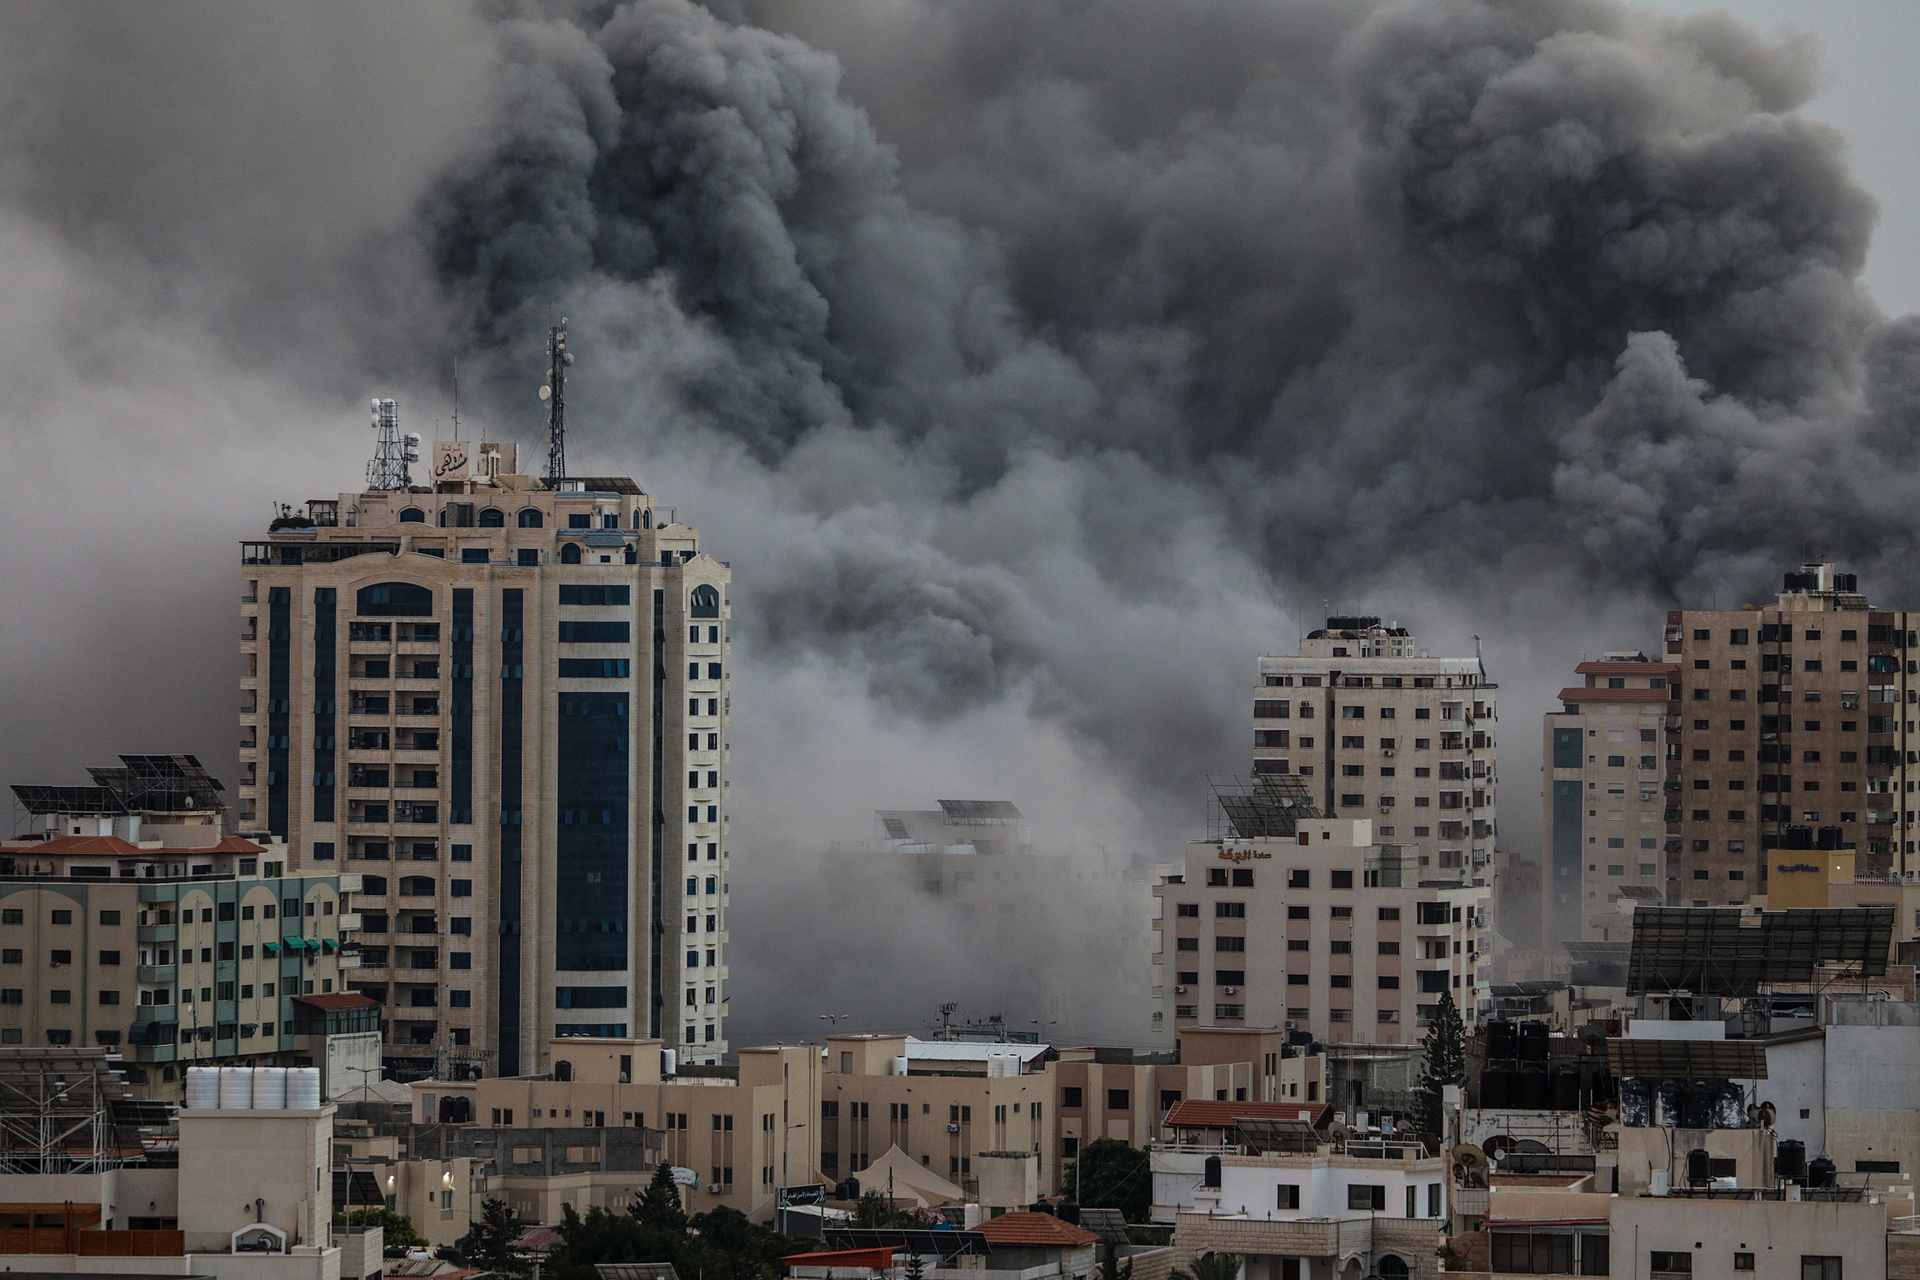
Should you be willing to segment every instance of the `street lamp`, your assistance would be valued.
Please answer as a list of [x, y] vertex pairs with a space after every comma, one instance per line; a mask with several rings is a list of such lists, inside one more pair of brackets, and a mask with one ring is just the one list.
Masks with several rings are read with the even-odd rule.
[[848, 1019], [852, 1016], [848, 1014], [829, 1015], [825, 1014], [818, 1015], [820, 1019], [829, 1021], [830, 1025], [830, 1029], [829, 1033], [831, 1036], [839, 1021]]

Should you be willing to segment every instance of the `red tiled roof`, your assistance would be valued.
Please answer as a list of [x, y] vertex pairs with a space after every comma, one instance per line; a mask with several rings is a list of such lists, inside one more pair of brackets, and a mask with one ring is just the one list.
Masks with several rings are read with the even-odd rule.
[[59, 857], [97, 857], [154, 859], [170, 855], [177, 856], [204, 855], [218, 853], [263, 853], [264, 847], [238, 836], [227, 835], [211, 846], [188, 848], [142, 848], [117, 836], [84, 836], [62, 835], [47, 840], [0, 842], [0, 850], [14, 854], [42, 854]]
[[1065, 1222], [1051, 1214], [1027, 1211], [1005, 1213], [980, 1225], [978, 1229], [991, 1245], [1014, 1246], [1075, 1247], [1097, 1242], [1101, 1237], [1095, 1233]]
[[1317, 1126], [1322, 1123], [1328, 1108], [1323, 1105], [1274, 1102], [1240, 1102], [1209, 1100], [1184, 1100], [1173, 1105], [1164, 1122], [1167, 1127], [1190, 1128], [1232, 1128], [1238, 1118], [1279, 1119], [1300, 1119]]
[[1663, 702], [1670, 700], [1671, 689], [1610, 689], [1570, 687], [1560, 691], [1560, 699], [1564, 702]]
[[367, 996], [349, 993], [294, 996], [296, 1002], [323, 1009], [348, 1008], [373, 1006], [379, 1003]]
[[555, 1229], [545, 1226], [532, 1226], [520, 1233], [513, 1241], [512, 1247], [519, 1250], [546, 1251], [562, 1242], [562, 1237]]
[[894, 1246], [884, 1246], [870, 1249], [842, 1250], [790, 1254], [780, 1260], [789, 1267], [795, 1266], [889, 1270], [893, 1267]]
[[1618, 676], [1645, 675], [1669, 675], [1677, 673], [1680, 668], [1678, 663], [1646, 662], [1583, 662], [1577, 665], [1576, 672], [1584, 675], [1588, 674]]

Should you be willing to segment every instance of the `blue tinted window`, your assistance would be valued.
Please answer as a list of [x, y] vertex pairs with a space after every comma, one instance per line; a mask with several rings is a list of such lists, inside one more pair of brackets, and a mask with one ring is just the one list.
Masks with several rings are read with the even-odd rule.
[[490, 562], [490, 551], [486, 548], [463, 548], [461, 554], [461, 563], [475, 563], [484, 564]]
[[503, 512], [495, 508], [488, 508], [482, 510], [478, 515], [477, 525], [481, 527], [504, 527], [505, 517]]
[[718, 618], [720, 614], [720, 599], [718, 591], [710, 585], [702, 585], [695, 588], [690, 597], [690, 615], [695, 618]]
[[591, 522], [591, 516], [587, 514], [571, 514], [568, 518], [568, 527], [575, 529], [584, 529], [592, 527]]
[[544, 522], [542, 514], [538, 509], [522, 509], [518, 514], [517, 519], [518, 526], [524, 528], [538, 528], [543, 527]]
[[433, 609], [433, 592], [428, 588], [407, 583], [389, 582], [359, 589], [357, 593], [357, 613], [362, 616], [431, 616]]
[[582, 562], [582, 549], [578, 543], [568, 543], [562, 546], [561, 555], [561, 563], [566, 564], [578, 564]]
[[426, 523], [425, 513], [421, 509], [410, 507], [399, 512], [399, 522], [406, 523]]

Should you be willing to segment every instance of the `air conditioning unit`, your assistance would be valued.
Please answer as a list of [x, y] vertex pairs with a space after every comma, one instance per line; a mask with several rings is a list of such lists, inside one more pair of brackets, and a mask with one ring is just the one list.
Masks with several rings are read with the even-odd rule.
[[707, 1189], [710, 1194], [721, 1194], [723, 1189], [722, 1184], [718, 1183], [709, 1183]]
[[960, 1132], [960, 1125], [957, 1123], [949, 1123], [946, 1127], [947, 1132], [951, 1134], [956, 1134]]
[[1283, 1021], [1283, 1029], [1290, 1031], [1296, 1029], [1297, 1023], [1292, 1020]]
[[1228, 986], [1223, 988], [1223, 993], [1229, 996], [1237, 994], [1237, 987]]
[[1187, 994], [1187, 987], [1184, 985], [1176, 985], [1175, 990], [1176, 994]]
[[1396, 751], [1392, 748], [1384, 748], [1381, 753], [1387, 757], [1393, 757]]

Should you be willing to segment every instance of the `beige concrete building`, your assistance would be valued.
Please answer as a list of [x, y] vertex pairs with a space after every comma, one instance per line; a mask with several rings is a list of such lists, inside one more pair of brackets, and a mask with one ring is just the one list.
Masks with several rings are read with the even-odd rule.
[[1293, 836], [1244, 839], [1227, 836], [1188, 845], [1185, 874], [1166, 877], [1157, 889], [1162, 899], [1160, 969], [1155, 995], [1175, 1028], [1280, 1027], [1327, 1041], [1404, 1045], [1418, 1040], [1439, 994], [1449, 992], [1469, 1020], [1476, 1005], [1478, 950], [1488, 891], [1454, 878], [1426, 880], [1406, 846], [1377, 842], [1370, 819], [1298, 818]]
[[66, 1135], [59, 1152], [31, 1151], [39, 1172], [0, 1172], [0, 1266], [17, 1274], [71, 1273], [134, 1276], [208, 1276], [223, 1280], [372, 1280], [382, 1272], [381, 1231], [344, 1231], [334, 1228], [330, 1176], [333, 1105], [287, 1107], [287, 1078], [263, 1097], [247, 1081], [243, 1106], [190, 1107], [178, 1113], [176, 1164], [149, 1159], [141, 1144], [152, 1135], [121, 1114], [120, 1091], [104, 1049], [86, 1050], [0, 1050], [0, 1079], [5, 1081], [6, 1168], [24, 1167], [20, 1135], [31, 1135], [43, 1117]]
[[1253, 773], [1300, 776], [1322, 815], [1373, 820], [1378, 837], [1413, 851], [1422, 880], [1453, 879], [1475, 887], [1489, 884], [1497, 822], [1497, 686], [1488, 680], [1481, 659], [1427, 657], [1408, 630], [1372, 617], [1330, 617], [1326, 628], [1309, 633], [1295, 656], [1260, 657], [1254, 699]]
[[1576, 667], [1584, 685], [1561, 690], [1562, 710], [1546, 715], [1543, 754], [1548, 775], [1544, 793], [1547, 942], [1584, 938], [1623, 942], [1631, 940], [1631, 903], [1666, 903], [1667, 714], [1678, 664], [1651, 661], [1638, 652], [1617, 652]]
[[[630, 478], [542, 478], [517, 472], [513, 445], [439, 445], [432, 484], [408, 483], [397, 451], [386, 449], [375, 487], [309, 502], [242, 547], [242, 819], [288, 846], [291, 869], [364, 874], [364, 947], [353, 987], [386, 1005], [387, 1065], [400, 1074], [452, 1071], [513, 1075], [540, 1070], [553, 1036], [661, 1037], [693, 1060], [717, 1061], [725, 1051], [729, 568], [701, 551], [696, 530], [667, 518]], [[374, 409], [385, 440], [395, 432], [391, 400]]]
[[376, 1065], [377, 1022], [326, 1015], [305, 1001], [338, 998], [352, 969], [346, 945], [359, 921], [349, 909], [355, 876], [290, 874], [284, 849], [222, 834], [214, 811], [191, 822], [157, 822], [155, 816], [71, 811], [78, 803], [106, 804], [104, 788], [18, 788], [41, 811], [33, 838], [0, 841], [0, 1046], [103, 1047], [125, 1054], [127, 1080], [144, 1096], [177, 1101], [188, 1065]]
[[[1851, 575], [1817, 561], [1789, 574], [1771, 606], [1669, 611], [1658, 661], [1627, 653], [1578, 667], [1584, 684], [1562, 691], [1563, 710], [1547, 715], [1548, 918], [1559, 937], [1628, 937], [1622, 902], [1714, 907], [1763, 905], [1776, 867], [1798, 872], [1819, 859], [1800, 855], [1852, 851], [1861, 882], [1899, 881], [1915, 870], [1917, 823], [1909, 739], [1914, 730], [1911, 650], [1920, 615], [1876, 610]], [[1657, 848], [1649, 815], [1659, 810]]]

